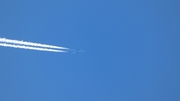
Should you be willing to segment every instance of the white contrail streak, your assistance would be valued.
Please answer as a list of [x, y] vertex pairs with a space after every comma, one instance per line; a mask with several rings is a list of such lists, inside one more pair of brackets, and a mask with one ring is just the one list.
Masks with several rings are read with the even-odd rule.
[[56, 52], [65, 52], [67, 51], [59, 50], [52, 49], [44, 48], [33, 47], [27, 46], [17, 45], [4, 43], [0, 43], [0, 46], [9, 47], [18, 48], [25, 49], [34, 50], [43, 51]]
[[24, 41], [15, 40], [3, 38], [0, 38], [0, 42], [8, 43], [15, 44], [26, 45], [39, 47], [52, 48], [57, 49], [61, 49], [68, 50], [69, 48], [62, 47], [50, 45], [37, 43], [30, 42]]

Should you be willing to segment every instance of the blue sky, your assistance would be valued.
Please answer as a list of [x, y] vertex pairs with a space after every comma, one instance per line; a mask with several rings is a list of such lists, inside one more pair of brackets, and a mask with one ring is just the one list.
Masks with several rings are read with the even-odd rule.
[[123, 0], [125, 1], [117, 0], [36, 0], [0, 0], [0, 37], [49, 44], [66, 47], [73, 49], [80, 49], [86, 52], [76, 54], [44, 52], [0, 47], [1, 52], [0, 75], [0, 101], [179, 101], [180, 99], [180, 68], [180, 44], [180, 27], [180, 2], [177, 0]]

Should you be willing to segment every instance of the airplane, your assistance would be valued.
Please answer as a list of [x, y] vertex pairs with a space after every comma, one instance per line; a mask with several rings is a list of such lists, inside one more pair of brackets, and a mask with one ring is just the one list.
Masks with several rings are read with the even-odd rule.
[[86, 52], [83, 50], [78, 50], [72, 49], [71, 52], [71, 54], [79, 53], [82, 52]]

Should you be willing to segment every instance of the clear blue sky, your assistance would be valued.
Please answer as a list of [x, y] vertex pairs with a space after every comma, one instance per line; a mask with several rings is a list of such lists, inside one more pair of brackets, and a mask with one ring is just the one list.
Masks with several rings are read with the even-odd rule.
[[61, 46], [76, 49], [81, 49], [86, 51], [78, 54], [61, 53], [55, 53], [35, 51], [0, 47], [0, 54], [1, 58], [0, 63], [0, 101], [180, 101], [180, 15], [180, 0], [0, 0], [0, 37], [36, 42]]

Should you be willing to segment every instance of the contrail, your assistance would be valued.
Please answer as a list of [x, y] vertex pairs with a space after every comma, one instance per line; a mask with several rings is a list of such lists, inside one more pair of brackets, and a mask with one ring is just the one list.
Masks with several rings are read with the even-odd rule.
[[0, 46], [9, 47], [18, 48], [25, 49], [34, 50], [43, 51], [56, 52], [65, 52], [67, 51], [59, 50], [52, 49], [44, 48], [33, 47], [27, 46], [17, 45], [4, 43], [0, 43]]
[[69, 48], [62, 47], [50, 45], [37, 43], [30, 42], [24, 41], [15, 40], [3, 38], [0, 38], [0, 42], [8, 43], [15, 44], [25, 45], [32, 46], [40, 47], [49, 48], [60, 49], [69, 50]]

